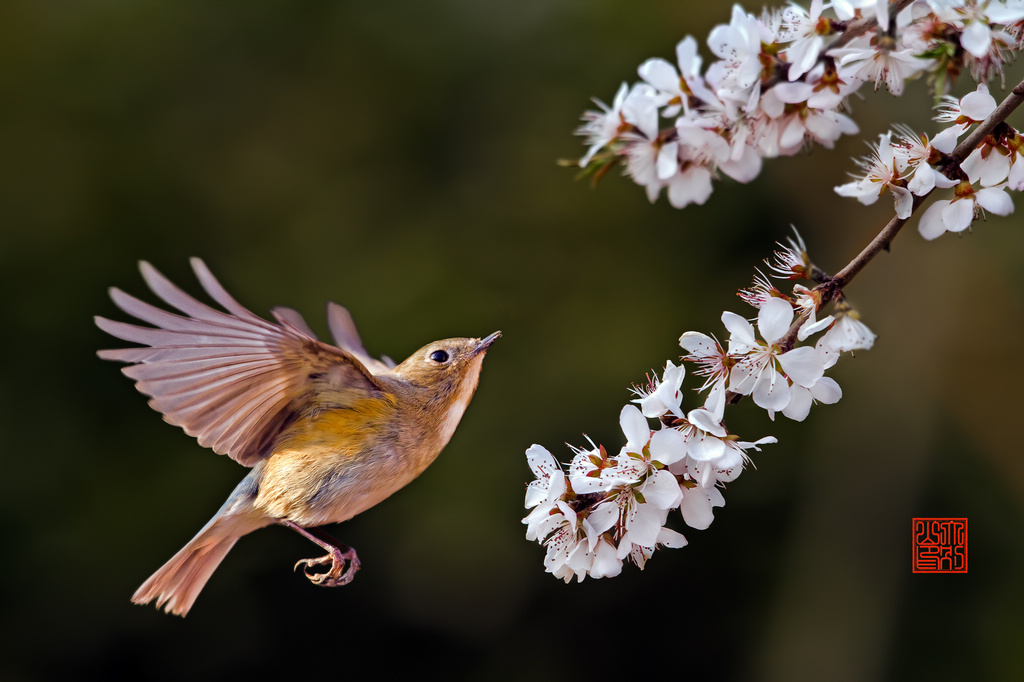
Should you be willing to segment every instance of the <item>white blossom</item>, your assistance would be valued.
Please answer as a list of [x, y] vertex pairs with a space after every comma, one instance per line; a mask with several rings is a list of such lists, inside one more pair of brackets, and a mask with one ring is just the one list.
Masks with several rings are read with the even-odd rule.
[[897, 166], [903, 170], [903, 180], [907, 180], [907, 190], [917, 196], [928, 195], [935, 187], [948, 188], [957, 185], [956, 181], [949, 179], [930, 165], [933, 159], [937, 161], [941, 158], [941, 154], [949, 153], [955, 147], [956, 135], [947, 134], [955, 131], [954, 127], [947, 130], [946, 136], [941, 134], [931, 141], [926, 135], [915, 135], [909, 128], [897, 126], [899, 136], [897, 142], [893, 144]]
[[667, 105], [661, 114], [665, 117], [675, 117], [681, 110], [690, 112], [690, 96], [706, 102], [715, 100], [714, 94], [706, 87], [700, 71], [702, 62], [697, 50], [697, 42], [693, 37], [687, 36], [676, 45], [677, 60], [679, 68], [660, 58], [651, 58], [644, 62], [638, 69], [639, 76], [650, 85], [663, 93], [667, 98]]
[[692, 528], [702, 530], [708, 528], [714, 519], [713, 512], [713, 507], [721, 507], [725, 505], [725, 501], [720, 491], [715, 486], [707, 487], [697, 485], [683, 489], [683, 496], [679, 507], [686, 524]]
[[682, 398], [680, 387], [685, 376], [685, 367], [681, 365], [676, 366], [671, 361], [667, 361], [661, 380], [656, 376], [652, 379], [648, 388], [644, 389], [638, 388], [633, 390], [639, 397], [631, 402], [638, 403], [644, 416], [651, 418], [658, 418], [670, 412], [677, 417], [683, 416], [680, 406]]
[[904, 220], [910, 216], [913, 208], [913, 196], [902, 180], [900, 171], [897, 167], [896, 155], [889, 134], [879, 135], [879, 141], [872, 154], [857, 161], [865, 175], [854, 181], [834, 188], [835, 192], [841, 196], [853, 197], [865, 205], [873, 204], [885, 189], [889, 190], [893, 196], [895, 210], [898, 217]]
[[716, 78], [718, 88], [717, 97], [737, 102], [744, 103], [751, 101], [750, 95], [758, 92], [762, 69], [759, 58], [763, 39], [766, 29], [755, 16], [746, 12], [738, 5], [734, 5], [729, 25], [717, 25], [709, 35], [707, 43], [712, 52], [720, 59], [722, 78]]
[[834, 322], [816, 343], [816, 348], [823, 357], [826, 369], [835, 364], [840, 353], [858, 350], [868, 350], [873, 346], [876, 336], [860, 319], [859, 314], [848, 306], [843, 300], [836, 305], [834, 313]]
[[809, 11], [793, 3], [782, 11], [783, 28], [779, 39], [791, 43], [784, 51], [790, 64], [787, 80], [795, 81], [808, 72], [815, 65], [824, 46], [824, 38], [819, 31], [821, 15], [823, 8], [823, 0], [813, 0]]
[[596, 153], [618, 137], [623, 128], [625, 122], [622, 115], [622, 108], [629, 90], [627, 83], [622, 83], [610, 107], [600, 100], [593, 100], [600, 107], [601, 111], [588, 111], [583, 116], [584, 124], [578, 129], [577, 133], [585, 137], [589, 148], [586, 154], [579, 161], [579, 167], [586, 167]]
[[842, 390], [836, 381], [830, 377], [822, 376], [811, 387], [805, 387], [795, 383], [791, 387], [790, 403], [781, 411], [783, 415], [795, 421], [803, 421], [808, 416], [811, 405], [815, 402], [826, 404], [835, 404], [842, 396]]
[[[888, 189], [898, 218], [909, 219], [916, 202], [940, 188], [953, 192], [933, 202], [921, 216], [917, 230], [928, 239], [965, 229], [986, 212], [1006, 216], [1014, 210], [1010, 192], [1024, 190], [1023, 138], [1007, 124], [999, 125], [960, 162], [950, 156], [962, 136], [993, 113], [997, 104], [983, 81], [997, 73], [1024, 44], [1024, 0], [917, 0], [890, 17], [891, 0], [811, 0], [809, 10], [795, 5], [754, 15], [734, 4], [729, 23], [714, 27], [705, 43], [714, 57], [704, 70], [697, 40], [687, 35], [676, 45], [674, 62], [654, 56], [638, 66], [639, 83], [621, 86], [610, 106], [596, 100], [599, 110], [585, 113], [579, 131], [588, 147], [579, 165], [601, 172], [617, 161], [653, 202], [664, 192], [674, 208], [706, 203], [721, 175], [746, 183], [759, 176], [764, 159], [796, 154], [816, 144], [829, 148], [843, 135], [858, 132], [847, 103], [865, 82], [901, 95], [907, 80], [926, 72], [938, 95], [946, 92], [958, 73], [969, 72], [980, 84], [962, 98], [944, 97], [936, 118], [944, 127], [930, 137], [899, 126], [878, 138], [851, 181], [834, 188], [837, 193], [871, 205]], [[777, 441], [771, 436], [744, 442], [726, 428], [725, 408], [746, 396], [773, 419], [776, 412], [801, 422], [814, 403], [833, 404], [843, 396], [839, 384], [825, 373], [845, 353], [871, 348], [876, 337], [845, 301], [837, 279], [831, 279], [813, 264], [798, 234], [766, 261], [767, 266], [739, 296], [757, 310], [756, 324], [728, 311], [721, 318], [730, 334], [727, 344], [700, 332], [686, 332], [678, 340], [704, 395], [702, 406], [683, 411], [685, 368], [669, 359], [660, 375], [653, 374], [618, 415], [625, 444], [617, 451], [594, 445], [576, 449], [566, 470], [539, 444], [526, 451], [535, 479], [526, 488], [526, 536], [545, 546], [545, 569], [564, 581], [619, 575], [627, 559], [642, 568], [658, 547], [683, 547], [687, 538], [667, 526], [675, 509], [690, 528], [707, 529], [724, 500], [722, 490], [752, 462], [748, 452]], [[860, 36], [831, 41], [860, 17], [869, 21]], [[830, 315], [819, 316], [828, 300], [835, 301]]]
[[969, 182], [961, 182], [955, 189], [955, 197], [950, 200], [939, 200], [933, 203], [921, 217], [918, 227], [919, 232], [925, 239], [933, 240], [945, 232], [961, 232], [971, 225], [981, 209], [999, 215], [1005, 216], [1013, 212], [1014, 206], [1011, 198], [1005, 191], [1006, 183], [975, 190]]
[[911, 49], [898, 49], [889, 41], [883, 39], [873, 43], [869, 36], [861, 36], [843, 47], [829, 50], [828, 54], [836, 58], [840, 67], [857, 66], [854, 76], [862, 80], [874, 83], [875, 91], [883, 81], [890, 93], [897, 96], [902, 94], [905, 80], [928, 68], [931, 62], [917, 57]]
[[700, 390], [708, 390], [708, 397], [703, 406], [721, 421], [724, 412], [726, 387], [730, 363], [727, 354], [717, 339], [699, 332], [690, 331], [683, 334], [678, 342], [687, 354], [683, 359], [697, 363], [698, 367], [694, 373], [706, 379]]
[[961, 126], [960, 134], [971, 124], [980, 123], [992, 113], [997, 106], [985, 83], [979, 83], [975, 91], [969, 93], [958, 100], [948, 96], [943, 98], [942, 103], [935, 118], [936, 121], [952, 123]]
[[774, 344], [787, 332], [794, 315], [792, 306], [782, 299], [771, 299], [760, 309], [758, 317], [758, 329], [764, 341], [758, 341], [754, 334], [753, 326], [744, 319], [732, 313], [723, 313], [722, 320], [731, 333], [729, 344], [729, 354], [740, 358], [730, 372], [729, 386], [731, 390], [744, 395], [751, 395], [755, 404], [771, 412], [783, 410], [789, 402], [790, 396], [789, 384], [780, 369], [794, 382], [806, 387], [812, 386], [822, 375], [824, 368], [821, 360], [813, 348], [803, 347], [794, 348], [784, 353]]

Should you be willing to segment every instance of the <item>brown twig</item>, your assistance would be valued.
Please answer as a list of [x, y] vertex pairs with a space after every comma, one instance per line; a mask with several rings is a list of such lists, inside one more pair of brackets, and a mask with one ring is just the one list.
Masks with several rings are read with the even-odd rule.
[[[845, 286], [881, 251], [888, 250], [893, 240], [909, 219], [894, 216], [866, 247], [837, 274], [818, 285], [815, 289], [820, 295], [819, 310], [829, 302], [835, 299]], [[1024, 81], [1023, 79], [983, 122], [962, 142], [948, 155], [949, 162], [958, 165], [1003, 121], [1024, 102]], [[780, 347], [787, 350], [794, 345], [798, 331], [805, 319], [801, 318], [797, 320], [779, 341]], [[911, 217], [931, 193], [931, 191], [924, 195], [914, 197]]]

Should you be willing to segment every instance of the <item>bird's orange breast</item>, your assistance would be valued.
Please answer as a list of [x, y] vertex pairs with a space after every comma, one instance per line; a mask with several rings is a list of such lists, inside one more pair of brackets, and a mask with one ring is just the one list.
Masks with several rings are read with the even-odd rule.
[[393, 395], [386, 394], [382, 397], [368, 397], [347, 402], [343, 407], [332, 407], [301, 416], [297, 422], [290, 427], [275, 449], [275, 454], [285, 451], [302, 451], [327, 447], [335, 448], [350, 456], [357, 456], [367, 444], [378, 438], [385, 438], [391, 422], [396, 416], [397, 404]]
[[389, 395], [350, 401], [344, 406], [305, 415], [292, 425], [266, 462], [261, 477], [256, 504], [272, 517], [290, 519], [301, 525], [316, 525], [344, 520], [366, 508], [359, 500], [369, 494], [375, 498], [386, 474], [394, 463], [390, 461], [400, 448], [393, 435], [397, 409], [396, 399]]

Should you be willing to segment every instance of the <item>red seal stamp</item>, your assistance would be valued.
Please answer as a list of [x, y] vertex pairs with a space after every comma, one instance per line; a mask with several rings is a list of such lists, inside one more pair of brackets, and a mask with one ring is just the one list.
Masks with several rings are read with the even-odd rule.
[[968, 518], [912, 518], [912, 569], [914, 573], [967, 573], [968, 567], [967, 534]]

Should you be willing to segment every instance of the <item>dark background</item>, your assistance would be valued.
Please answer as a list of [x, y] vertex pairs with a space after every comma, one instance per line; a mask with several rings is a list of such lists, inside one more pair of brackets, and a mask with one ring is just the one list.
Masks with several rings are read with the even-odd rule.
[[[748, 187], [723, 180], [706, 206], [677, 211], [613, 172], [595, 191], [555, 162], [584, 152], [571, 133], [592, 95], [608, 100], [650, 55], [673, 59], [675, 42], [729, 20], [726, 5], [595, 0], [497, 2], [159, 2], [10, 0], [0, 10], [0, 264], [5, 306], [0, 517], [0, 678], [7, 680], [108, 677], [172, 679], [259, 676], [439, 675], [446, 679], [539, 679], [710, 674], [717, 679], [1021, 679], [1024, 462], [1019, 439], [1024, 252], [1018, 216], [976, 223], [974, 233], [924, 242], [914, 224], [846, 290], [879, 339], [874, 349], [843, 360], [832, 372], [845, 390], [840, 404], [815, 408], [806, 423], [772, 422], [750, 403], [735, 409], [729, 427], [746, 438], [779, 437], [729, 489], [709, 531], [687, 530], [688, 548], [657, 553], [643, 573], [628, 565], [619, 578], [564, 585], [542, 571], [543, 548], [523, 540], [524, 449], [536, 441], [567, 460], [584, 433], [616, 450], [622, 442], [616, 418], [631, 385], [679, 354], [677, 336], [690, 328], [723, 336], [721, 310], [749, 313], [734, 296], [793, 223], [802, 231], [818, 264], [835, 272], [865, 245], [892, 213], [887, 196], [871, 209], [833, 195], [868, 141], [896, 121], [935, 131], [923, 82], [899, 100], [868, 90], [852, 105], [863, 132], [828, 151], [771, 161]], [[122, 318], [105, 294], [109, 285], [147, 296], [135, 263], [146, 258], [187, 290], [199, 293], [187, 257], [200, 256], [241, 302], [262, 315], [273, 305], [293, 305], [323, 332], [323, 304], [334, 299], [350, 307], [370, 351], [399, 359], [434, 338], [505, 332], [487, 358], [479, 392], [448, 449], [419, 480], [373, 510], [333, 530], [358, 549], [365, 568], [348, 588], [317, 590], [289, 569], [313, 547], [286, 529], [269, 528], [240, 541], [184, 620], [128, 603], [136, 586], [199, 530], [244, 472], [161, 421], [113, 364], [96, 359], [95, 349], [117, 345], [92, 325], [92, 314]], [[913, 516], [969, 517], [970, 571], [968, 575], [913, 575], [909, 566]]]

